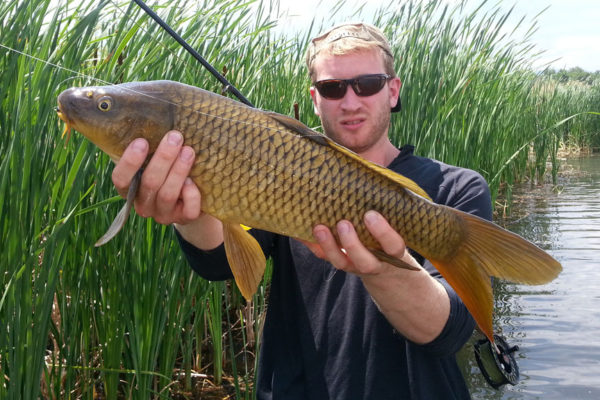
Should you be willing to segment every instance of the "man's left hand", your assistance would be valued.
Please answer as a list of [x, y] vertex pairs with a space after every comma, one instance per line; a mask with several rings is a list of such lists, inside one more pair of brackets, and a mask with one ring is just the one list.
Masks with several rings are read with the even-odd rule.
[[[395, 267], [376, 258], [361, 242], [353, 225], [348, 220], [342, 220], [337, 223], [336, 228], [340, 243], [338, 244], [330, 229], [323, 225], [314, 226], [313, 234], [317, 243], [310, 243], [304, 242], [313, 252], [317, 256], [328, 261], [336, 268], [359, 275], [370, 275], [379, 274]], [[403, 239], [389, 224], [382, 215], [374, 211], [368, 211], [364, 217], [365, 226], [373, 236], [380, 244], [384, 252], [391, 256], [402, 260], [414, 266], [420, 267], [408, 252]]]

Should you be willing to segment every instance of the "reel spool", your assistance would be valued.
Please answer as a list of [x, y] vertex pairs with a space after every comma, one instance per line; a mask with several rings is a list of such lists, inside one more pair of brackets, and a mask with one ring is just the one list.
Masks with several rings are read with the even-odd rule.
[[517, 346], [510, 347], [504, 338], [498, 335], [494, 335], [495, 343], [494, 347], [487, 338], [477, 341], [474, 345], [474, 352], [477, 363], [485, 379], [494, 389], [498, 389], [502, 386], [508, 383], [515, 385], [518, 383], [520, 375], [517, 363], [513, 353], [520, 348]]

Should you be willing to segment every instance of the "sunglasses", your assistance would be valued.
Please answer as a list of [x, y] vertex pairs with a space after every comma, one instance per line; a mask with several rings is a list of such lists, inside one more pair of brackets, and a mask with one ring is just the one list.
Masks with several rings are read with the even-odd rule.
[[386, 74], [369, 74], [350, 79], [332, 79], [322, 80], [314, 83], [314, 86], [323, 98], [336, 100], [343, 98], [346, 93], [348, 85], [350, 85], [358, 97], [359, 96], [364, 97], [373, 95], [381, 91], [387, 81], [392, 77]]

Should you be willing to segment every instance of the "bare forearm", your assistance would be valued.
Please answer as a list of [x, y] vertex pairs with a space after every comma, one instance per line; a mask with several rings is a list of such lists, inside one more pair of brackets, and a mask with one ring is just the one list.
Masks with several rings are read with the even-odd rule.
[[208, 214], [203, 214], [198, 219], [186, 224], [175, 224], [175, 227], [184, 239], [198, 248], [202, 250], [211, 250], [223, 243], [222, 222]]
[[425, 270], [417, 271], [402, 270], [391, 266], [380, 274], [361, 276], [364, 285], [381, 311], [396, 330], [409, 340], [419, 344], [429, 343], [441, 333], [449, 317], [450, 311], [450, 303], [448, 295], [444, 287]]
[[360, 276], [366, 288], [390, 323], [406, 338], [416, 343], [423, 344], [428, 343], [438, 337], [447, 323], [450, 313], [450, 300], [445, 288], [417, 263], [407, 250], [403, 239], [378, 212], [370, 211], [365, 214], [364, 221], [371, 234], [380, 244], [385, 253], [419, 269], [418, 271], [400, 269], [379, 260], [361, 243], [355, 230], [350, 222], [342, 220], [335, 226], [340, 240], [339, 245], [329, 229], [322, 225], [317, 225], [312, 231], [318, 244], [306, 243], [316, 255], [329, 261], [334, 267]]

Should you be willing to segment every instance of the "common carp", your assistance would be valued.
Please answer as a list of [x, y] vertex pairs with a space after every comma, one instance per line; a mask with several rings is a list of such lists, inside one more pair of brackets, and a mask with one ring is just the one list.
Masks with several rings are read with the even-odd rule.
[[[223, 222], [226, 253], [236, 282], [242, 294], [249, 300], [256, 290], [264, 272], [265, 257], [258, 243], [240, 224], [308, 241], [314, 241], [311, 228], [322, 223], [334, 231], [335, 224], [343, 218], [352, 222], [362, 242], [377, 258], [405, 268], [404, 263], [385, 254], [363, 224], [363, 215], [367, 210], [377, 210], [403, 237], [407, 246], [431, 261], [462, 299], [484, 334], [493, 342], [492, 316], [493, 302], [490, 276], [524, 284], [544, 284], [555, 278], [561, 272], [561, 265], [552, 257], [528, 241], [488, 221], [430, 201], [427, 193], [411, 180], [363, 158], [290, 117], [249, 107], [230, 99], [192, 86], [170, 81], [149, 81], [99, 87], [70, 88], [58, 96], [58, 116], [66, 122], [65, 132], [74, 127], [117, 162], [130, 141], [139, 137], [147, 138], [152, 153], [166, 132], [173, 129], [182, 131], [185, 144], [194, 147], [196, 159], [190, 175], [202, 194], [202, 211], [212, 215]], [[102, 242], [111, 238], [122, 226], [136, 194], [136, 184], [132, 184], [126, 205]]]

